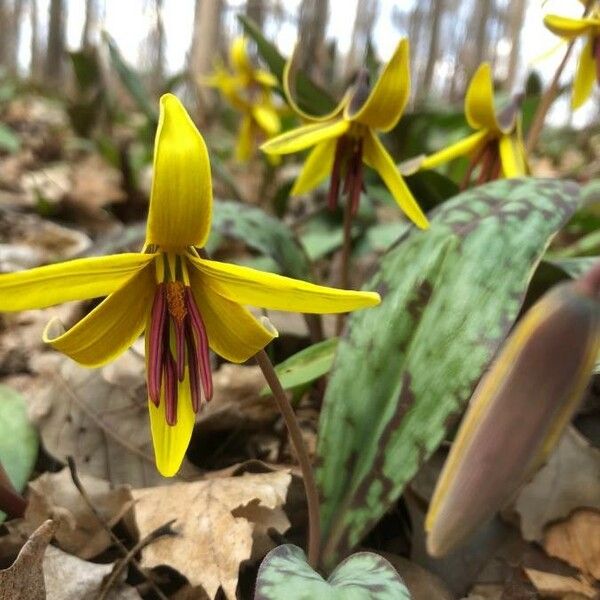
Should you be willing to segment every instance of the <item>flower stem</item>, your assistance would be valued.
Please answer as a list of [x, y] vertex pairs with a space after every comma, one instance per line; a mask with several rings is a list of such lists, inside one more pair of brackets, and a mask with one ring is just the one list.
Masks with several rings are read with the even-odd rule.
[[[352, 214], [352, 206], [349, 196], [345, 202], [344, 209], [343, 232], [343, 243], [341, 255], [341, 264], [340, 289], [349, 289], [349, 275], [351, 248], [352, 242], [351, 236]], [[336, 324], [336, 336], [341, 335], [347, 314], [341, 313], [337, 315]]]
[[319, 498], [315, 478], [307, 451], [296, 416], [281, 385], [279, 379], [269, 358], [264, 350], [260, 350], [255, 356], [256, 361], [261, 369], [268, 384], [271, 389], [276, 402], [284, 420], [294, 448], [296, 456], [302, 472], [307, 503], [309, 520], [308, 529], [308, 562], [315, 569], [319, 561], [321, 529], [320, 525]]
[[27, 505], [26, 501], [14, 488], [3, 466], [0, 461], [0, 509], [12, 518], [19, 518], [23, 516]]
[[[527, 155], [535, 149], [544, 125], [546, 116], [559, 91], [559, 80], [573, 49], [576, 39], [573, 39], [568, 45], [563, 58], [558, 67], [550, 84], [541, 99], [528, 134], [526, 146]], [[592, 3], [588, 0], [583, 12], [584, 18], [589, 10]]]

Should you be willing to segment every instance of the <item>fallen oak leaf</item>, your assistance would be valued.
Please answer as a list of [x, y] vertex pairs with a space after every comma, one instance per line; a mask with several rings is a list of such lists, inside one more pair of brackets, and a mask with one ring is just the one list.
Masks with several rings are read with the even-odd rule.
[[595, 579], [600, 580], [600, 511], [583, 508], [576, 511], [565, 520], [556, 523], [548, 527], [545, 534], [543, 546], [546, 552], [550, 555], [561, 559], [579, 569], [582, 573], [592, 575]]
[[42, 564], [45, 551], [55, 531], [55, 523], [48, 519], [38, 527], [32, 534], [19, 553], [14, 563], [8, 568], [0, 571], [0, 600], [46, 600], [46, 594]]
[[587, 582], [570, 577], [526, 568], [525, 572], [542, 597], [562, 598], [570, 594], [579, 594], [587, 598], [593, 599], [597, 598], [598, 594], [597, 590]]
[[[257, 525], [250, 520], [252, 511], [247, 511], [244, 516], [235, 516], [234, 512], [258, 501], [260, 507], [274, 511], [283, 505], [291, 479], [290, 472], [281, 471], [272, 473], [215, 479], [151, 488], [133, 490], [132, 494], [136, 502], [135, 511], [136, 523], [142, 538], [162, 524], [166, 518], [176, 518], [175, 528], [180, 535], [158, 540], [143, 550], [141, 563], [143, 567], [152, 568], [162, 565], [170, 566], [186, 577], [192, 586], [201, 586], [210, 598], [214, 598], [219, 588], [223, 589], [228, 600], [235, 600], [240, 564], [252, 556], [253, 532]], [[283, 534], [290, 522], [280, 523], [280, 511], [275, 511], [274, 528]], [[260, 527], [265, 527], [265, 514], [261, 511]]]

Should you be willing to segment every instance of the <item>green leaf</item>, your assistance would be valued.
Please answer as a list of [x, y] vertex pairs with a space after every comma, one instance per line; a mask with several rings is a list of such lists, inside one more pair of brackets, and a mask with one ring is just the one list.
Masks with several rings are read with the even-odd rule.
[[379, 271], [365, 289], [378, 290], [384, 300], [378, 307], [354, 313], [348, 321], [346, 336], [340, 340], [324, 401], [319, 430], [317, 475], [321, 491], [325, 566], [336, 564], [339, 558], [348, 554], [401, 494], [406, 484], [443, 440], [447, 428], [460, 413], [478, 381], [518, 315], [532, 274], [552, 237], [580, 205], [579, 187], [572, 183], [553, 180], [501, 180], [463, 193], [434, 210], [428, 232], [411, 228], [381, 261]]
[[14, 153], [18, 151], [21, 146], [21, 142], [20, 138], [14, 131], [14, 130], [7, 125], [0, 123], [0, 150], [6, 151], [10, 153]]
[[[38, 448], [38, 439], [37, 432], [28, 420], [25, 401], [21, 395], [7, 386], [0, 385], [0, 459], [13, 485], [19, 492], [23, 490], [32, 472], [37, 458]], [[0, 523], [5, 517], [4, 513], [0, 512]]]
[[[284, 389], [289, 390], [308, 384], [329, 372], [333, 363], [338, 342], [338, 338], [334, 337], [312, 345], [291, 356], [274, 368]], [[266, 385], [261, 392], [261, 395], [267, 395], [271, 392]]]
[[213, 230], [219, 234], [233, 239], [240, 240], [250, 247], [272, 257], [281, 268], [283, 274], [296, 278], [307, 280], [311, 278], [310, 273], [310, 265], [304, 252], [296, 240], [292, 231], [283, 223], [272, 217], [259, 208], [245, 205], [234, 201], [219, 201], [215, 202], [213, 212]]
[[[297, 100], [301, 108], [305, 109], [310, 113], [316, 115], [325, 114], [335, 108], [335, 102], [329, 94], [322, 88], [311, 81], [305, 74], [298, 72], [296, 76], [295, 84], [297, 95]], [[283, 72], [286, 60], [272, 43], [266, 39], [254, 21], [240, 13], [237, 17], [241, 23], [245, 33], [255, 41], [259, 53], [271, 71], [277, 78], [282, 86]]]
[[158, 124], [158, 115], [139, 76], [123, 59], [117, 46], [114, 41], [108, 33], [104, 32], [103, 36], [108, 46], [110, 59], [112, 65], [115, 69], [121, 82], [137, 104], [139, 109], [154, 123]]
[[311, 568], [303, 551], [297, 546], [286, 544], [277, 547], [267, 554], [259, 569], [254, 600], [410, 600], [410, 595], [402, 580], [391, 564], [383, 557], [370, 552], [360, 552], [349, 557], [336, 568], [327, 580]]
[[94, 87], [102, 85], [101, 70], [96, 49], [94, 48], [68, 52], [75, 76], [75, 81], [81, 93], [89, 90]]

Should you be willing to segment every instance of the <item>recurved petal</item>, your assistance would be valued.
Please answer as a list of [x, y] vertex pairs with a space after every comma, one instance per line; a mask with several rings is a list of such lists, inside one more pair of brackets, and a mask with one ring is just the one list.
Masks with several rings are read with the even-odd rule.
[[312, 190], [320, 184], [332, 171], [337, 140], [331, 139], [320, 143], [315, 146], [306, 159], [301, 171], [290, 193], [293, 196], [304, 194]]
[[425, 157], [418, 167], [421, 169], [431, 169], [461, 156], [466, 156], [475, 152], [485, 143], [489, 133], [486, 129], [482, 129], [435, 153]]
[[203, 246], [210, 231], [212, 208], [212, 188], [209, 158], [204, 140], [181, 103], [173, 94], [164, 94], [160, 101], [160, 117], [155, 142], [153, 179], [146, 238], [147, 243], [156, 244], [165, 247]]
[[253, 137], [252, 133], [253, 125], [251, 117], [249, 115], [245, 115], [242, 119], [238, 133], [235, 149], [235, 157], [237, 161], [242, 162], [249, 160], [252, 155], [253, 147]]
[[521, 141], [515, 133], [507, 135], [501, 135], [499, 141], [499, 149], [502, 168], [504, 177], [509, 178], [523, 177], [527, 175], [527, 164], [525, 160], [525, 156], [523, 146]]
[[340, 115], [350, 98], [350, 94], [346, 93], [338, 105], [329, 112], [322, 115], [312, 115], [303, 111], [297, 103], [294, 97], [294, 86], [295, 64], [297, 45], [291, 56], [286, 62], [283, 73], [283, 87], [285, 96], [288, 104], [296, 114], [306, 121], [311, 122], [320, 122], [329, 121]]
[[165, 414], [165, 393], [161, 393], [160, 404], [157, 408], [152, 401], [148, 400], [151, 430], [157, 469], [164, 477], [172, 477], [178, 472], [183, 460], [191, 438], [195, 422], [195, 415], [192, 405], [188, 370], [186, 366], [185, 376], [182, 382], [178, 382], [177, 417], [177, 423], [172, 426], [168, 425]]
[[153, 254], [127, 253], [125, 254], [77, 259], [18, 272], [0, 275], [0, 311], [5, 312], [47, 307], [64, 302], [105, 296], [115, 291], [139, 270], [153, 260]]
[[228, 299], [220, 294], [221, 286], [217, 285], [212, 279], [199, 270], [191, 269], [190, 273], [191, 285], [195, 300], [202, 316], [207, 333], [210, 348], [217, 354], [231, 362], [238, 363], [244, 362], [253, 356], [267, 345], [277, 335], [276, 331], [268, 329], [259, 322], [242, 306], [238, 302]]
[[273, 136], [279, 132], [281, 127], [279, 116], [273, 106], [267, 102], [263, 102], [261, 105], [255, 105], [252, 109], [252, 114], [256, 122], [265, 133], [269, 137]]
[[342, 136], [350, 128], [350, 123], [342, 118], [332, 121], [315, 123], [299, 127], [269, 140], [261, 146], [261, 150], [268, 154], [287, 154], [297, 152], [325, 141]]
[[371, 292], [342, 290], [318, 285], [237, 265], [198, 258], [190, 258], [191, 262], [211, 288], [227, 299], [236, 302], [269, 309], [308, 313], [335, 313], [346, 312], [379, 304], [380, 298], [377, 293]]
[[596, 28], [600, 27], [600, 20], [591, 17], [577, 18], [569, 18], [551, 14], [544, 17], [544, 23], [547, 28], [555, 34], [565, 39], [570, 40], [587, 33]]
[[254, 79], [260, 84], [266, 87], [270, 88], [277, 87], [278, 81], [276, 77], [269, 72], [260, 69], [254, 70]]
[[366, 163], [378, 172], [385, 184], [404, 213], [412, 221], [421, 229], [427, 229], [429, 224], [427, 219], [405, 183], [394, 162], [381, 143], [376, 134], [370, 131], [364, 139], [364, 159]]
[[571, 102], [573, 110], [583, 105], [591, 95], [596, 77], [596, 66], [594, 58], [594, 42], [592, 37], [590, 36], [582, 50], [579, 58], [573, 88]]
[[150, 264], [131, 277], [129, 281], [119, 289], [111, 294], [84, 318], [62, 335], [54, 336], [53, 332], [56, 328], [56, 322], [52, 321], [47, 325], [42, 338], [55, 349], [65, 354], [77, 362], [87, 367], [98, 367], [114, 359], [129, 348], [141, 334], [145, 327], [155, 288], [155, 273], [154, 266]]
[[352, 101], [347, 105], [344, 112], [346, 118], [359, 122], [368, 126], [385, 132], [393, 128], [398, 122], [404, 110], [410, 94], [409, 42], [405, 37], [398, 44], [392, 57], [386, 65], [372, 89], [365, 102], [357, 110], [353, 110]]
[[235, 70], [246, 75], [251, 75], [253, 72], [253, 67], [248, 55], [247, 48], [247, 42], [245, 36], [237, 36], [231, 44], [229, 56], [231, 67]]
[[465, 113], [469, 125], [475, 129], [487, 129], [493, 131], [499, 131], [499, 126], [496, 117], [496, 113], [494, 101], [493, 84], [491, 68], [489, 63], [482, 63], [474, 75], [469, 85], [465, 99]]

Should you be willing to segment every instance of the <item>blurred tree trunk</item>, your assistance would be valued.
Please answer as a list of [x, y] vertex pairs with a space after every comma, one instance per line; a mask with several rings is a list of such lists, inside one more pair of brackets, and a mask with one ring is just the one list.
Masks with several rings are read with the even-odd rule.
[[85, 17], [81, 40], [81, 47], [85, 49], [89, 48], [92, 44], [91, 38], [92, 32], [96, 29], [99, 15], [98, 0], [86, 0], [85, 5]]
[[472, 58], [468, 75], [470, 79], [478, 67], [486, 58], [488, 46], [488, 32], [489, 22], [493, 7], [493, 0], [475, 0], [476, 7], [473, 14], [473, 18], [472, 27], [474, 44], [472, 48]]
[[160, 93], [163, 88], [163, 84], [165, 76], [165, 39], [164, 24], [162, 16], [163, 0], [154, 0], [154, 30], [151, 39], [152, 50], [150, 54], [152, 62], [150, 66], [150, 71], [152, 79], [152, 85], [156, 93]]
[[5, 67], [7, 66], [9, 50], [9, 31], [10, 27], [9, 18], [9, 9], [6, 0], [0, 0], [0, 67]]
[[298, 68], [304, 72], [311, 73], [318, 81], [321, 74], [321, 68], [323, 61], [325, 32], [329, 13], [329, 0], [302, 0], [299, 10], [298, 19]]
[[214, 61], [219, 52], [219, 42], [221, 38], [222, 27], [221, 26], [223, 5], [222, 0], [196, 0], [192, 41], [189, 59], [189, 67], [191, 80], [198, 86], [198, 116], [202, 121], [207, 118], [212, 108], [210, 91], [198, 84], [200, 77], [207, 74], [212, 70]]
[[419, 97], [425, 97], [431, 93], [434, 72], [436, 63], [440, 57], [440, 41], [441, 25], [445, 10], [445, 0], [433, 0], [430, 5], [429, 20], [431, 25], [426, 64], [419, 92]]
[[265, 6], [263, 0], [247, 0], [246, 5], [246, 15], [256, 23], [261, 30], [262, 30], [264, 24], [265, 16]]
[[18, 52], [20, 43], [21, 23], [24, 4], [23, 0], [14, 0], [8, 23], [6, 60], [5, 64], [8, 70], [12, 75], [16, 75], [18, 70]]
[[30, 77], [32, 81], [36, 82], [40, 80], [42, 71], [41, 64], [41, 57], [39, 33], [39, 21], [38, 4], [37, 0], [30, 0], [30, 25], [31, 29], [30, 52]]
[[53, 86], [61, 84], [63, 73], [63, 67], [65, 48], [65, 5], [64, 0], [50, 0], [49, 11], [49, 20], [46, 57], [45, 66], [45, 77], [46, 83]]
[[513, 90], [515, 84], [521, 46], [521, 32], [525, 15], [526, 4], [526, 0], [513, 0], [508, 10], [508, 36], [511, 41], [511, 47], [508, 61], [507, 74], [507, 90]]
[[350, 77], [355, 70], [364, 63], [368, 45], [377, 14], [378, 6], [378, 0], [362, 0], [357, 3], [357, 6], [351, 40], [351, 47], [347, 57], [345, 69], [345, 74], [346, 78]]

